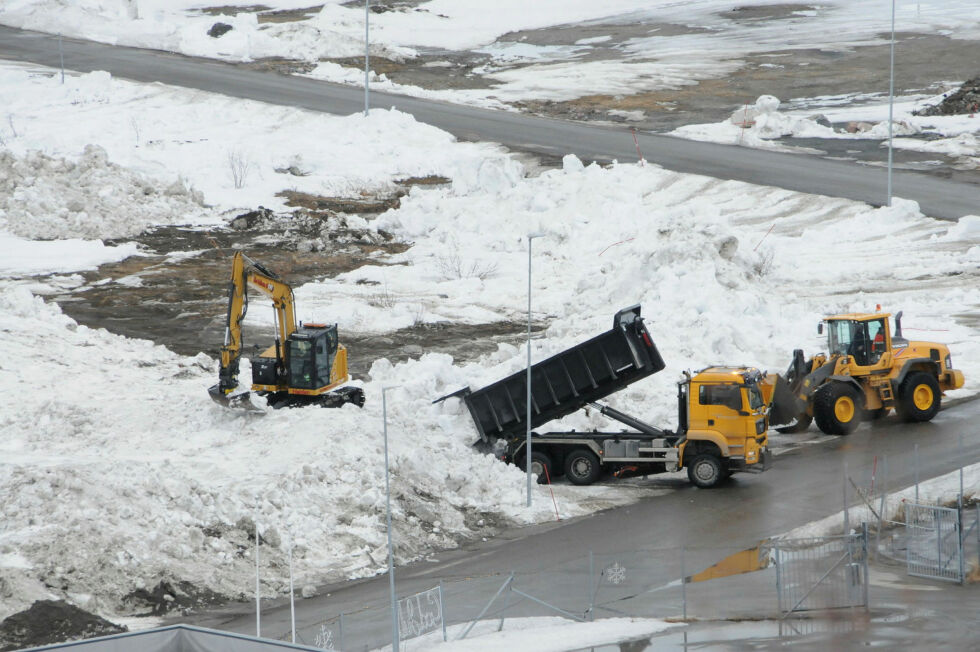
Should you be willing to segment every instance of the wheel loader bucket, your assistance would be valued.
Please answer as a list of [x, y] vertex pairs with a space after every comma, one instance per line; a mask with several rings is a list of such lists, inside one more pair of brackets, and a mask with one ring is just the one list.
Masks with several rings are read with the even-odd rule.
[[772, 390], [769, 417], [769, 423], [770, 427], [792, 423], [806, 408], [806, 404], [798, 398], [786, 380], [780, 375], [776, 374], [772, 382]]
[[265, 412], [262, 409], [254, 405], [250, 399], [250, 392], [246, 392], [235, 394], [226, 394], [220, 389], [220, 385], [217, 384], [210, 387], [208, 390], [209, 395], [214, 402], [226, 408], [244, 410], [250, 412]]

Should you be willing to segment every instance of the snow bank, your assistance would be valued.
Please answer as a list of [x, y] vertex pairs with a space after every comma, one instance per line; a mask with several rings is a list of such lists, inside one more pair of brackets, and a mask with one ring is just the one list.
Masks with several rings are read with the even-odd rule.
[[[129, 339], [81, 326], [22, 287], [0, 289], [0, 330], [3, 334], [0, 373], [4, 387], [44, 387], [42, 392], [0, 392], [0, 491], [5, 496], [0, 544], [0, 585], [17, 588], [0, 594], [0, 617], [28, 605], [34, 598], [67, 594], [83, 607], [108, 613], [125, 607], [120, 598], [135, 590], [182, 580], [232, 597], [248, 591], [254, 571], [248, 540], [255, 518], [268, 548], [261, 555], [266, 594], [284, 591], [283, 564], [288, 547], [293, 546], [298, 585], [374, 574], [385, 569], [385, 501], [380, 389], [383, 383], [402, 386], [387, 393], [396, 560], [400, 563], [509, 523], [523, 523], [556, 517], [547, 489], [541, 489], [534, 509], [525, 508], [523, 473], [471, 449], [474, 435], [462, 410], [430, 405], [432, 398], [459, 384], [467, 373], [446, 356], [430, 355], [398, 367], [378, 361], [365, 388], [369, 399], [363, 411], [351, 406], [336, 410], [282, 410], [259, 417], [239, 414], [214, 405], [204, 391], [216, 379], [215, 363], [204, 355], [185, 359], [149, 342]], [[563, 518], [633, 498], [609, 488], [555, 487]]]
[[137, 235], [151, 225], [191, 222], [203, 212], [203, 196], [178, 178], [162, 191], [143, 176], [109, 162], [104, 148], [87, 144], [77, 161], [51, 157], [37, 151], [29, 151], [23, 158], [0, 150], [0, 230], [33, 240], [121, 238]]

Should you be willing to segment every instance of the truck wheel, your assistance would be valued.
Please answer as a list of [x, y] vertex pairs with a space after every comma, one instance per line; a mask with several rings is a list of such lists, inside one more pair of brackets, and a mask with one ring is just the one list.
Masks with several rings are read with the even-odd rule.
[[[552, 466], [551, 458], [545, 453], [532, 450], [531, 461], [531, 473], [537, 475], [537, 484], [546, 484], [549, 478], [554, 477]], [[521, 467], [526, 473], [527, 469], [525, 464], [526, 460], [522, 459]]]
[[786, 426], [777, 427], [775, 431], [782, 433], [787, 433], [792, 434], [804, 432], [809, 428], [814, 418], [805, 412], [797, 416], [795, 422]]
[[900, 385], [899, 390], [898, 411], [903, 420], [909, 422], [925, 422], [931, 420], [940, 409], [941, 399], [941, 393], [938, 382], [933, 375], [923, 372], [913, 372]]
[[583, 448], [574, 450], [567, 455], [565, 462], [565, 474], [569, 481], [576, 485], [587, 485], [591, 484], [597, 480], [600, 474], [600, 463], [598, 458], [592, 451]]
[[860, 423], [862, 410], [857, 391], [849, 384], [833, 381], [818, 389], [814, 396], [813, 410], [815, 419], [820, 430], [827, 434], [846, 435], [854, 431]]
[[716, 486], [729, 476], [720, 459], [716, 454], [704, 453], [694, 457], [690, 464], [687, 465], [688, 471], [688, 476], [691, 483], [700, 488], [711, 488]]

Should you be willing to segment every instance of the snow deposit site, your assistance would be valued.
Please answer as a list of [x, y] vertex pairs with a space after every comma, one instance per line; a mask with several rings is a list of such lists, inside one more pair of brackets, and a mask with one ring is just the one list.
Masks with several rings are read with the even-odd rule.
[[[973, 649], [980, 634], [980, 433], [980, 72], [975, 55], [980, 23], [976, 2], [767, 2], [388, 0], [361, 2], [142, 0], [6, 0], [0, 14], [0, 651], [92, 638], [93, 649], [152, 649], [132, 632], [182, 631], [213, 638], [200, 649], [611, 650], [680, 649], [855, 649], [871, 645]], [[892, 4], [896, 12], [895, 93], [889, 98]], [[743, 170], [772, 160], [772, 175]]]

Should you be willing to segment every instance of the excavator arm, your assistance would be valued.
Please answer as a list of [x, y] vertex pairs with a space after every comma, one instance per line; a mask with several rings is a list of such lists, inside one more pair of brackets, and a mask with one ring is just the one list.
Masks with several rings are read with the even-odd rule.
[[284, 358], [283, 345], [296, 329], [294, 299], [291, 287], [269, 270], [238, 251], [234, 255], [228, 293], [228, 307], [224, 342], [220, 356], [219, 383], [208, 390], [216, 401], [220, 402], [238, 386], [239, 361], [242, 349], [242, 323], [247, 312], [249, 287], [261, 292], [272, 300], [275, 311], [277, 332], [276, 346], [276, 358], [281, 368]]

